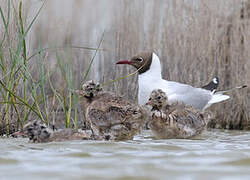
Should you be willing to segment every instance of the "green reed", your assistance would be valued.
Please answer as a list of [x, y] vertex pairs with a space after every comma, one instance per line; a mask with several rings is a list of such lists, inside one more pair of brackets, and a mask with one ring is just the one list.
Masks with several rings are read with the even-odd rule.
[[[29, 24], [25, 25], [23, 17], [23, 6], [22, 1], [19, 2], [18, 9], [11, 5], [11, 1], [8, 0], [7, 7], [7, 12], [4, 12], [4, 8], [0, 7], [0, 18], [3, 24], [4, 30], [3, 35], [0, 40], [0, 123], [2, 129], [4, 125], [5, 132], [8, 136], [11, 132], [10, 129], [10, 125], [13, 124], [13, 114], [15, 114], [14, 124], [16, 124], [16, 128], [23, 127], [23, 124], [29, 119], [34, 118], [38, 118], [50, 125], [50, 119], [54, 120], [55, 110], [49, 105], [52, 98], [53, 103], [56, 99], [59, 102], [56, 108], [62, 107], [65, 115], [65, 127], [72, 127], [72, 122], [77, 129], [77, 123], [78, 119], [77, 114], [77, 97], [71, 90], [76, 88], [76, 83], [72, 74], [73, 67], [69, 51], [71, 49], [95, 50], [95, 53], [91, 61], [83, 78], [84, 83], [88, 75], [96, 54], [100, 47], [103, 37], [102, 38], [97, 48], [84, 47], [78, 46], [57, 47], [45, 48], [39, 47], [34, 54], [29, 55], [27, 48], [26, 38], [31, 29], [31, 28], [38, 17], [46, 1], [41, 6]], [[51, 70], [46, 70], [45, 63], [47, 51], [55, 51], [56, 55], [57, 66]], [[51, 80], [51, 76], [58, 70], [63, 78], [63, 82], [62, 87], [56, 88]], [[39, 74], [38, 79], [32, 76], [32, 68], [30, 64], [31, 61], [38, 61]], [[12, 33], [11, 20], [11, 13], [15, 13], [13, 15], [15, 19], [16, 31]], [[47, 88], [51, 89], [54, 94], [50, 95], [45, 92]], [[58, 50], [62, 51], [66, 50], [66, 59]], [[17, 35], [17, 39], [14, 39], [13, 34]], [[72, 120], [72, 109], [74, 112]]]

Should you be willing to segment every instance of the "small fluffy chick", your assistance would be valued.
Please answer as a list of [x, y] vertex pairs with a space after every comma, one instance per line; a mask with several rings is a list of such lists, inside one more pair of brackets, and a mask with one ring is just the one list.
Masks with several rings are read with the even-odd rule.
[[204, 118], [201, 112], [189, 106], [177, 102], [172, 105], [168, 104], [168, 99], [165, 93], [160, 89], [152, 91], [149, 100], [146, 104], [151, 106], [152, 119], [149, 126], [155, 136], [160, 139], [181, 138], [190, 138], [200, 134], [204, 129], [206, 125]]
[[63, 129], [55, 131], [54, 131], [46, 126], [46, 125], [39, 120], [34, 120], [29, 122], [28, 122], [21, 131], [14, 133], [14, 135], [23, 135], [28, 137], [30, 141], [31, 142], [36, 143], [40, 143], [56, 141], [78, 140], [85, 140], [90, 139], [90, 137], [87, 133], [83, 132], [79, 132], [75, 130], [71, 129]]
[[101, 85], [94, 83], [92, 80], [87, 82], [82, 86], [82, 90], [75, 92], [82, 97], [84, 101], [85, 111], [85, 116], [87, 123], [92, 131], [94, 138], [100, 140], [130, 140], [140, 131], [142, 127], [143, 117], [143, 112], [141, 108], [137, 105], [133, 104], [126, 100], [121, 97], [109, 92], [102, 91]]

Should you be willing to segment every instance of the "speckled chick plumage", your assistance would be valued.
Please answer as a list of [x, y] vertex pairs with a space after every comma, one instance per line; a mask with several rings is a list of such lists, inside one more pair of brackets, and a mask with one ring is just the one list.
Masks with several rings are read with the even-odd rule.
[[128, 140], [133, 139], [134, 135], [140, 131], [142, 126], [143, 118], [143, 113], [140, 107], [126, 100], [121, 97], [114, 94], [114, 93], [102, 91], [99, 84], [96, 84], [92, 81], [88, 81], [82, 86], [82, 90], [77, 92], [85, 101], [85, 105], [86, 109], [85, 112], [85, 116], [86, 120], [90, 127], [93, 133], [93, 135], [96, 139], [105, 140]]
[[78, 132], [77, 130], [69, 129], [63, 129], [54, 131], [48, 127], [47, 127], [45, 123], [43, 123], [39, 120], [34, 120], [29, 122], [23, 127], [22, 133], [28, 137], [30, 141], [31, 142], [36, 143], [40, 143], [56, 141], [78, 140], [83, 140], [90, 139], [90, 137], [87, 133], [83, 132]]
[[152, 106], [151, 115], [152, 115], [152, 119], [149, 125], [152, 131], [156, 138], [162, 139], [179, 138], [191, 138], [200, 134], [204, 129], [206, 125], [203, 114], [199, 111], [190, 106], [184, 105], [183, 103], [177, 102], [170, 105], [168, 103], [168, 99], [165, 93], [162, 90], [159, 89], [152, 91], [149, 100], [147, 104]]

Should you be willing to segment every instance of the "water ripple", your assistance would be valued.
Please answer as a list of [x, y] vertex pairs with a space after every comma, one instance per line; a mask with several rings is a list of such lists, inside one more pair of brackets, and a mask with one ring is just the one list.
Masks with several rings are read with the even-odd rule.
[[145, 131], [141, 136], [136, 136], [133, 141], [117, 142], [93, 141], [78, 141], [56, 142], [37, 144], [28, 143], [27, 139], [11, 139], [6, 138], [0, 139], [1, 148], [0, 155], [0, 171], [4, 179], [25, 179], [29, 180], [38, 179], [116, 179], [124, 180], [135, 179], [224, 179], [250, 179], [249, 166], [250, 168], [250, 132], [240, 131], [227, 131], [214, 130], [207, 131], [198, 138], [189, 140], [178, 139], [160, 140], [154, 140], [151, 135], [150, 131]]

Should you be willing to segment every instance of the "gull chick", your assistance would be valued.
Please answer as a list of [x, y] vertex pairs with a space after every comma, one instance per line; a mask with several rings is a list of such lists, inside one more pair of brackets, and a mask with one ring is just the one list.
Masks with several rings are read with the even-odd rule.
[[78, 132], [77, 130], [69, 129], [63, 129], [55, 131], [54, 131], [50, 128], [46, 126], [47, 125], [39, 120], [34, 120], [29, 122], [24, 126], [23, 130], [17, 132], [12, 135], [16, 136], [21, 135], [26, 136], [29, 138], [30, 142], [37, 143], [43, 143], [47, 142], [58, 141], [79, 140], [85, 140], [90, 139], [90, 135], [84, 132]]
[[182, 103], [177, 102], [170, 105], [168, 103], [168, 99], [165, 92], [160, 89], [156, 89], [158, 90], [153, 90], [147, 103], [149, 105], [153, 108], [151, 109], [152, 117], [149, 126], [156, 138], [160, 139], [181, 138], [190, 138], [199, 135], [204, 129], [206, 125], [203, 115], [200, 111], [195, 109], [190, 106], [185, 105]]
[[128, 140], [133, 139], [134, 135], [140, 131], [142, 127], [143, 117], [143, 110], [137, 105], [133, 104], [119, 96], [112, 93], [103, 91], [99, 84], [93, 83], [95, 82], [91, 80], [82, 85], [82, 89], [75, 92], [82, 97], [84, 101], [83, 103], [85, 107], [85, 116], [87, 124], [89, 125], [95, 139], [104, 140]]

